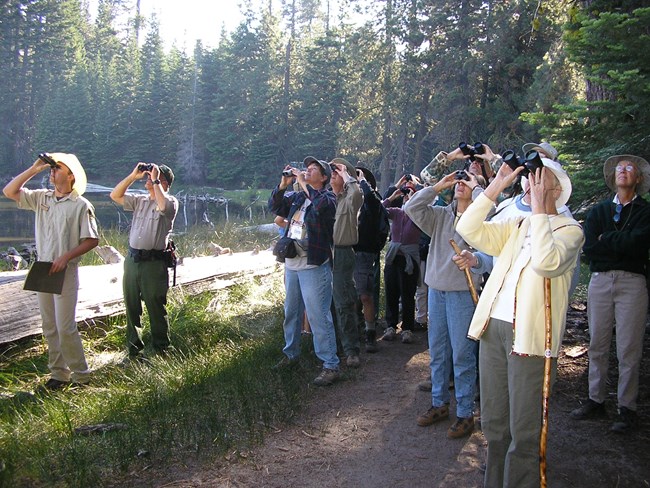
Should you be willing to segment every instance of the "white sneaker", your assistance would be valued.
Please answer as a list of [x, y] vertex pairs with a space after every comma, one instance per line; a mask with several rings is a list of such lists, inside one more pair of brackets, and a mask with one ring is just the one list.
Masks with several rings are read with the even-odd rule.
[[413, 342], [413, 333], [409, 330], [403, 330], [401, 334], [401, 342], [405, 344], [409, 344]]
[[396, 337], [396, 333], [395, 328], [391, 327], [387, 327], [385, 330], [381, 340], [386, 341], [393, 341]]

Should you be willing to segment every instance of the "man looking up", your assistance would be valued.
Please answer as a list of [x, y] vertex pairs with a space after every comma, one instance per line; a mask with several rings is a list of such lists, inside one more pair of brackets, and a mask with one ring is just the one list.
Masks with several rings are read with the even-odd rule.
[[[35, 235], [37, 252], [39, 261], [52, 262], [50, 273], [65, 272], [62, 294], [36, 292], [42, 319], [43, 334], [47, 342], [49, 354], [48, 365], [52, 377], [44, 384], [46, 389], [57, 390], [72, 383], [87, 384], [90, 379], [90, 372], [85, 357], [75, 318], [78, 293], [78, 266], [81, 256], [98, 245], [98, 232], [92, 204], [81, 196], [86, 188], [86, 174], [75, 154], [53, 153], [48, 155], [54, 166], [39, 157], [30, 167], [12, 180], [4, 187], [3, 192], [6, 197], [18, 202], [18, 207], [35, 211]], [[46, 169], [50, 170], [50, 182], [55, 190], [29, 190], [23, 186], [37, 174]]]
[[[330, 385], [339, 378], [339, 359], [336, 353], [336, 336], [330, 307], [332, 303], [332, 286], [333, 232], [336, 209], [336, 198], [333, 192], [325, 188], [331, 177], [331, 167], [327, 163], [310, 156], [304, 159], [305, 172], [288, 166], [284, 169], [292, 172], [291, 176], [282, 176], [280, 183], [272, 192], [268, 205], [272, 213], [287, 218], [289, 229], [286, 235], [294, 240], [297, 256], [285, 259], [285, 317], [283, 325], [285, 344], [282, 352], [286, 355], [277, 366], [295, 364], [299, 359], [302, 322], [305, 309], [312, 330], [315, 355], [323, 362], [322, 372], [312, 382], [318, 386]], [[301, 190], [293, 192], [286, 192], [295, 178]]]
[[646, 278], [648, 267], [648, 251], [650, 247], [650, 207], [643, 197], [650, 187], [650, 164], [643, 158], [631, 155], [617, 155], [607, 159], [603, 168], [606, 184], [616, 195], [599, 203], [590, 210], [585, 221], [585, 238], [584, 253], [589, 262], [592, 274], [588, 289], [588, 317], [590, 337], [589, 352], [589, 396], [585, 403], [570, 414], [578, 420], [606, 415], [604, 402], [607, 395], [607, 374], [613, 325], [616, 327], [616, 347], [619, 370], [618, 379], [618, 416], [610, 430], [620, 433], [628, 432], [637, 426], [637, 403], [640, 367], [648, 305]]
[[[169, 325], [166, 307], [169, 284], [168, 269], [164, 254], [178, 209], [178, 200], [167, 192], [174, 181], [174, 174], [168, 166], [149, 163], [138, 163], [129, 175], [120, 182], [110, 194], [111, 199], [124, 207], [124, 210], [134, 212], [129, 238], [129, 252], [125, 260], [123, 282], [123, 288], [127, 319], [127, 350], [130, 359], [137, 359], [144, 347], [141, 322], [143, 300], [149, 315], [153, 348], [156, 353], [165, 354], [170, 346]], [[144, 185], [149, 195], [135, 195], [126, 193], [129, 187], [136, 181], [147, 177]]]
[[356, 368], [360, 366], [359, 354], [360, 350], [360, 342], [356, 311], [356, 291], [354, 279], [355, 259], [355, 253], [353, 246], [359, 241], [358, 222], [359, 211], [363, 202], [363, 196], [356, 177], [356, 171], [352, 164], [342, 158], [335, 158], [330, 163], [332, 171], [331, 186], [336, 196], [336, 213], [333, 234], [334, 248], [333, 271], [333, 298], [337, 316], [337, 329], [346, 359], [346, 363], [348, 367]]

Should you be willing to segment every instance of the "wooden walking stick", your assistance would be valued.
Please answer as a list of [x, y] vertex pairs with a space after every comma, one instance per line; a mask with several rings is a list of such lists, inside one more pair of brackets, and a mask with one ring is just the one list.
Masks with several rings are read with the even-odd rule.
[[[469, 269], [464, 270], [469, 289], [472, 298], [475, 305], [478, 303], [478, 295], [474, 286], [473, 281], [471, 277], [471, 273]], [[454, 240], [455, 239], [450, 239], [449, 241], [456, 254], [460, 255], [462, 251]]]
[[546, 488], [547, 484], [546, 473], [546, 451], [548, 427], [548, 415], [552, 361], [551, 352], [552, 330], [551, 303], [551, 283], [550, 278], [544, 278], [544, 285], [545, 323], [545, 359], [544, 370], [543, 393], [543, 401], [542, 424], [540, 439], [539, 455], [540, 461], [540, 484], [541, 488]]

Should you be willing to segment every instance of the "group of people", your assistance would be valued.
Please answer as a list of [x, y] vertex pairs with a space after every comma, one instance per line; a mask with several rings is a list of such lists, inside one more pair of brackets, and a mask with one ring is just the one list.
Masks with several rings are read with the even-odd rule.
[[[93, 205], [82, 196], [88, 183], [84, 169], [76, 156], [68, 153], [44, 153], [27, 169], [11, 180], [3, 189], [4, 196], [17, 202], [19, 207], [35, 212], [35, 233], [37, 260], [50, 263], [49, 274], [64, 273], [63, 286], [60, 294], [38, 291], [37, 296], [42, 322], [43, 333], [48, 346], [48, 366], [51, 376], [43, 386], [44, 390], [56, 390], [70, 386], [88, 384], [91, 376], [75, 318], [79, 283], [78, 264], [82, 256], [99, 244], [99, 234]], [[117, 185], [110, 195], [114, 201], [133, 213], [129, 237], [129, 251], [124, 262], [123, 288], [127, 323], [126, 341], [129, 359], [141, 357], [143, 348], [141, 318], [143, 301], [149, 314], [153, 350], [163, 355], [170, 349], [169, 326], [166, 309], [167, 294], [169, 283], [165, 253], [178, 207], [178, 200], [168, 193], [175, 177], [169, 166], [150, 163], [138, 163], [129, 175]], [[48, 170], [51, 189], [28, 189], [25, 184], [40, 172]], [[126, 194], [127, 190], [134, 182], [145, 179], [146, 194]]]
[[[448, 418], [451, 398], [449, 383], [453, 379], [457, 415], [447, 431], [448, 438], [462, 438], [474, 431], [474, 404], [479, 377], [481, 423], [487, 442], [485, 487], [522, 487], [539, 485], [538, 454], [545, 380], [553, 381], [581, 249], [592, 273], [588, 289], [589, 353], [589, 389], [587, 401], [570, 413], [577, 420], [607, 415], [605, 404], [610, 345], [615, 325], [619, 370], [616, 418], [610, 429], [621, 434], [636, 429], [639, 371], [648, 307], [647, 275], [650, 244], [650, 207], [643, 197], [650, 189], [650, 164], [639, 156], [619, 155], [608, 158], [603, 167], [605, 182], [614, 195], [591, 208], [582, 227], [566, 208], [572, 189], [570, 178], [557, 159], [558, 153], [548, 142], [523, 147], [540, 155], [540, 166], [509, 166], [488, 145], [463, 172], [454, 171], [437, 180], [423, 170], [423, 184], [406, 174], [381, 199], [371, 170], [338, 157], [329, 162], [306, 157], [303, 170], [287, 166], [267, 205], [285, 224], [283, 235], [293, 240], [295, 254], [285, 258], [284, 355], [279, 368], [297, 363], [301, 350], [301, 334], [306, 317], [312, 332], [314, 351], [323, 366], [313, 384], [330, 385], [340, 377], [340, 352], [349, 368], [359, 367], [362, 341], [367, 352], [376, 352], [380, 255], [386, 240], [385, 218], [390, 220], [390, 241], [385, 255], [386, 321], [385, 341], [394, 338], [401, 313], [402, 342], [412, 341], [411, 330], [423, 320], [427, 321], [431, 377], [431, 407], [416, 419], [419, 426], [427, 426]], [[75, 320], [80, 257], [98, 245], [99, 234], [92, 204], [82, 196], [86, 188], [86, 174], [74, 154], [54, 153], [40, 157], [5, 186], [3, 194], [34, 214], [38, 260], [50, 262], [50, 273], [65, 273], [61, 294], [37, 292], [44, 334], [48, 344], [50, 378], [44, 386], [52, 390], [90, 382], [90, 372]], [[171, 348], [166, 307], [168, 272], [165, 253], [179, 203], [169, 192], [175, 176], [168, 166], [140, 162], [111, 192], [111, 199], [133, 213], [123, 283], [127, 323], [127, 349], [130, 360], [142, 357], [142, 301], [149, 313], [153, 350], [163, 355]], [[52, 189], [28, 190], [25, 183], [44, 170], [49, 170]], [[438, 161], [466, 160], [461, 148], [435, 156]], [[145, 178], [145, 195], [126, 193], [133, 183]], [[505, 190], [519, 184], [523, 192], [504, 201]], [[426, 319], [415, 320], [417, 310], [427, 309]], [[450, 204], [442, 196], [448, 189], [453, 193]], [[425, 290], [426, 304], [416, 299]]]
[[[538, 486], [540, 482], [539, 453], [545, 383], [553, 385], [569, 301], [578, 280], [581, 251], [593, 274], [588, 288], [589, 352], [589, 398], [570, 415], [577, 420], [605, 415], [606, 380], [612, 330], [615, 325], [619, 366], [618, 411], [611, 430], [619, 433], [635, 430], [640, 361], [648, 307], [646, 281], [650, 240], [650, 209], [643, 197], [650, 188], [650, 164], [640, 156], [614, 155], [604, 163], [605, 183], [616, 194], [590, 209], [583, 226], [574, 219], [566, 205], [572, 193], [571, 181], [551, 144], [544, 142], [524, 145], [523, 152], [537, 156], [538, 164], [508, 165], [486, 145], [465, 164], [465, 171], [453, 171], [437, 180], [425, 169], [421, 175], [424, 186], [406, 174], [380, 201], [375, 186], [368, 185], [368, 169], [353, 166], [341, 157], [328, 162], [309, 157], [304, 160], [305, 170], [288, 167], [269, 199], [269, 209], [287, 220], [291, 228], [287, 235], [296, 239], [297, 256], [286, 260], [285, 343], [283, 365], [297, 362], [300, 351], [299, 339], [302, 313], [306, 310], [314, 335], [314, 350], [324, 367], [313, 383], [328, 386], [339, 378], [338, 338], [348, 367], [359, 367], [359, 320], [354, 321], [354, 287], [364, 310], [367, 352], [376, 352], [376, 282], [379, 251], [354, 253], [356, 243], [373, 232], [363, 208], [384, 206], [391, 221], [390, 241], [385, 255], [386, 327], [383, 340], [394, 339], [400, 315], [403, 341], [408, 343], [415, 320], [418, 289], [425, 288], [431, 377], [431, 407], [416, 419], [419, 426], [428, 426], [450, 417], [451, 379], [456, 402], [455, 420], [446, 431], [449, 438], [469, 436], [474, 428], [474, 402], [479, 388], [481, 425], [488, 444], [484, 486]], [[435, 157], [446, 162], [469, 158], [460, 148]], [[519, 187], [521, 192], [504, 199], [507, 190]], [[427, 237], [426, 253], [420, 254], [422, 236]], [[441, 196], [450, 189], [453, 196], [450, 204]]]

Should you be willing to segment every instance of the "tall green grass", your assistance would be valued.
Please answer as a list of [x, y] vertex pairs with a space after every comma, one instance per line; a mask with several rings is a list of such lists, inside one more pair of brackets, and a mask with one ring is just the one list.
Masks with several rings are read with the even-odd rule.
[[[308, 381], [316, 371], [316, 360], [307, 353], [301, 367], [285, 371], [273, 371], [271, 366], [281, 358], [282, 339], [282, 271], [214, 293], [188, 297], [177, 288], [170, 291], [169, 306], [172, 341], [177, 351], [166, 357], [152, 356], [148, 362], [120, 366], [118, 362], [124, 355], [124, 319], [119, 317], [104, 321], [81, 331], [90, 364], [100, 364], [98, 358], [112, 358], [96, 368], [91, 386], [32, 396], [21, 392], [33, 390], [47, 373], [46, 347], [41, 339], [23, 341], [0, 352], [0, 456], [0, 486], [66, 486], [77, 487], [98, 486], [124, 478], [132, 471], [154, 467], [162, 468], [172, 460], [193, 456], [211, 458], [232, 449], [246, 448], [260, 441], [268, 429], [290, 419], [301, 407]], [[77, 427], [102, 423], [124, 424], [126, 428], [85, 436], [74, 432]], [[188, 247], [200, 242], [198, 237], [187, 236]], [[244, 239], [232, 238], [233, 247]]]

